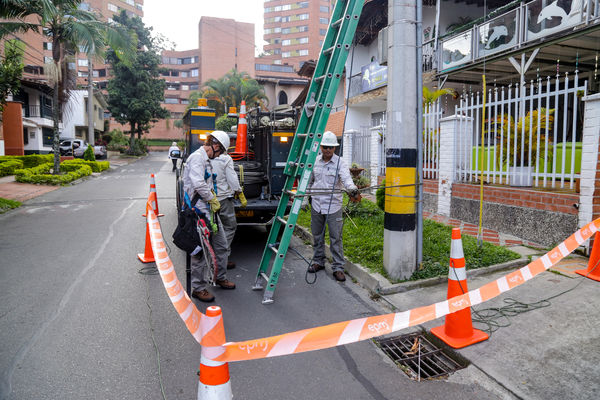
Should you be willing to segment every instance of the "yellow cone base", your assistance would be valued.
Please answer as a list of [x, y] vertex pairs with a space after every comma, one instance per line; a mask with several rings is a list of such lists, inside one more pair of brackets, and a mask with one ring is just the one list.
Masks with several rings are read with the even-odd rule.
[[431, 333], [447, 344], [451, 347], [456, 349], [465, 347], [488, 339], [489, 335], [482, 331], [474, 329], [472, 335], [468, 337], [460, 338], [452, 337], [446, 334], [445, 329], [445, 324], [431, 329]]
[[600, 274], [596, 273], [592, 273], [588, 275], [589, 271], [588, 269], [581, 269], [579, 270], [575, 270], [574, 272], [578, 274], [593, 280], [598, 281], [600, 282]]

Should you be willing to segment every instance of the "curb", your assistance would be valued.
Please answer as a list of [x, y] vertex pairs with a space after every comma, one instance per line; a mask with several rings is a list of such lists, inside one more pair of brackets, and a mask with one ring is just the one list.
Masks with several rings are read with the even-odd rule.
[[[433, 286], [438, 284], [447, 283], [448, 277], [437, 277], [429, 278], [417, 281], [410, 281], [393, 284], [386, 278], [378, 273], [372, 273], [366, 268], [359, 264], [353, 263], [346, 259], [345, 269], [350, 276], [355, 279], [362, 285], [371, 291], [382, 295], [386, 295], [405, 292], [416, 289]], [[530, 261], [526, 256], [521, 258], [503, 263], [485, 267], [469, 270], [468, 273], [470, 277], [484, 276], [499, 271], [510, 269], [527, 265]], [[313, 238], [309, 230], [297, 224], [294, 233], [304, 240], [312, 242]], [[325, 244], [326, 251], [326, 255], [330, 255], [329, 245]], [[330, 267], [326, 267], [327, 271], [331, 272]]]

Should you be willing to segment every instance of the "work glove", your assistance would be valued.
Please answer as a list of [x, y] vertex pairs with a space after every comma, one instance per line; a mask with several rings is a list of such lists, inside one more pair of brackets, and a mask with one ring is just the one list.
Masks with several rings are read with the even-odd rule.
[[240, 202], [242, 208], [245, 208], [247, 205], [247, 200], [243, 192], [239, 192], [238, 191], [237, 196]]
[[360, 191], [356, 188], [348, 191], [348, 194], [350, 198], [350, 201], [357, 203], [361, 201], [362, 197], [361, 198]]
[[209, 203], [211, 210], [211, 211], [215, 213], [219, 211], [221, 207], [220, 203], [217, 198], [215, 193], [212, 190], [213, 198], [207, 203]]

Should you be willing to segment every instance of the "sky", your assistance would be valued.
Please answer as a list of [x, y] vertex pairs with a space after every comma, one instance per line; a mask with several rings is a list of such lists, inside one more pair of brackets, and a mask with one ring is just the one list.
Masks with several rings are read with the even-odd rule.
[[239, 22], [249, 22], [255, 24], [255, 45], [259, 48], [254, 50], [257, 55], [262, 49], [264, 0], [145, 0], [143, 8], [144, 14], [143, 20], [146, 26], [152, 26], [155, 33], [161, 33], [176, 44], [176, 51], [189, 50], [198, 48], [198, 25], [200, 18], [204, 16], [233, 19]]

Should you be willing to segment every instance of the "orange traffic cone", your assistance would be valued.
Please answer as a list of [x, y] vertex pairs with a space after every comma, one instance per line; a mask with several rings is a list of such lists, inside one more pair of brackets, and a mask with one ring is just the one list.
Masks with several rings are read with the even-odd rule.
[[236, 143], [235, 149], [235, 153], [246, 155], [247, 151], [247, 129], [246, 110], [246, 106], [245, 101], [241, 101], [240, 112], [238, 123]]
[[[490, 337], [484, 332], [473, 328], [470, 308], [464, 309], [445, 316], [445, 324], [431, 329], [432, 333], [453, 348], [462, 348], [485, 340]], [[466, 276], [466, 267], [462, 245], [460, 228], [453, 228], [452, 233], [452, 237], [447, 298], [450, 299], [468, 292]]]
[[[146, 224], [146, 228], [145, 247], [144, 254], [138, 253], [138, 257], [143, 263], [147, 263], [154, 262], [155, 260], [151, 244], [150, 233], [150, 228], [147, 221]], [[146, 204], [146, 215], [149, 209], [151, 205], [150, 199]]]
[[[155, 174], [151, 174], [150, 183], [150, 191], [148, 201], [150, 201], [152, 205], [152, 209], [153, 209], [157, 217], [165, 216], [163, 215], [165, 214], [160, 214], [158, 209], [158, 205], [155, 180], [154, 175]], [[146, 213], [145, 212], [142, 216], [146, 217]]]
[[595, 236], [592, 251], [588, 263], [588, 269], [575, 270], [576, 273], [596, 281], [600, 281], [600, 237], [598, 231]]
[[199, 372], [198, 399], [223, 400], [229, 400], [233, 397], [231, 388], [228, 363], [212, 360], [223, 352], [222, 345], [226, 342], [223, 322], [221, 308], [217, 306], [211, 306], [206, 309], [206, 315], [202, 314], [200, 323], [202, 332], [201, 347], [202, 345]]

